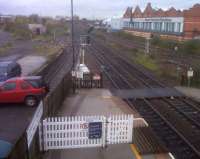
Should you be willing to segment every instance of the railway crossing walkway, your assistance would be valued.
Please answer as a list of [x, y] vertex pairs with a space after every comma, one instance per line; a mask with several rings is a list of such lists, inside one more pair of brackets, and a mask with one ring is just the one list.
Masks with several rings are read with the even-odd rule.
[[[111, 91], [104, 89], [82, 89], [77, 91], [75, 95], [72, 95], [66, 98], [59, 112], [58, 116], [87, 116], [102, 115], [106, 117], [110, 115], [129, 114], [134, 115], [134, 118], [140, 118], [140, 115], [132, 109], [123, 101], [117, 97], [112, 96]], [[48, 151], [45, 155], [44, 159], [66, 159], [70, 158], [83, 159], [123, 159], [121, 158], [128, 159], [139, 159], [143, 158], [148, 159], [152, 159], [158, 157], [158, 154], [153, 154], [142, 156], [141, 157], [139, 153], [136, 146], [132, 144], [131, 145], [127, 144], [120, 144], [116, 145], [109, 145], [105, 148], [82, 148], [76, 149], [54, 150]], [[165, 159], [170, 159], [169, 154], [159, 154], [159, 157]], [[145, 125], [145, 122], [137, 125]]]

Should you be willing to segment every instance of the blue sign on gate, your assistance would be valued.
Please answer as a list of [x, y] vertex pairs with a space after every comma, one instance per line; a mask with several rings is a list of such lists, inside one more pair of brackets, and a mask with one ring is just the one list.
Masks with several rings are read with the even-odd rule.
[[89, 124], [89, 137], [88, 135], [89, 139], [100, 139], [102, 136], [102, 122], [92, 122], [90, 123]]

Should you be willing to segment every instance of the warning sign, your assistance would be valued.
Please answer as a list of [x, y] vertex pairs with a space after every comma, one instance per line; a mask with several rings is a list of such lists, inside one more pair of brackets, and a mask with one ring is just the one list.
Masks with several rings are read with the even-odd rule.
[[93, 80], [101, 80], [101, 76], [99, 74], [95, 74], [93, 77]]
[[83, 72], [81, 71], [77, 71], [76, 76], [78, 79], [83, 79]]
[[102, 122], [93, 122], [89, 123], [89, 139], [100, 139], [102, 136]]

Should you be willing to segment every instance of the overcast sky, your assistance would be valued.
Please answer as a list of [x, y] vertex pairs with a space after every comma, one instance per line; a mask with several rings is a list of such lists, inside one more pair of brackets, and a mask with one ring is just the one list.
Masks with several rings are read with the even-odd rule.
[[[153, 7], [156, 8], [161, 8], [166, 9], [172, 6], [173, 6], [178, 9], [183, 9], [191, 7], [196, 3], [200, 3], [200, 0], [74, 0], [74, 2], [75, 14], [76, 14], [82, 17], [91, 18], [108, 18], [114, 16], [118, 16], [122, 15], [126, 8], [129, 6], [135, 7], [137, 5], [141, 6], [142, 10], [145, 7], [148, 2], [151, 2]], [[0, 13], [3, 14], [23, 14], [28, 15], [34, 13], [44, 16], [48, 15], [51, 16], [61, 15], [65, 15], [69, 16], [70, 14], [70, 0], [0, 0]]]

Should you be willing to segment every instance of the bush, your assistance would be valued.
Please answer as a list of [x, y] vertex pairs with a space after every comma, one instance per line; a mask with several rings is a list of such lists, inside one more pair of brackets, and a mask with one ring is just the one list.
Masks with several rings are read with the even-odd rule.
[[192, 40], [184, 42], [183, 46], [183, 50], [185, 54], [200, 54], [200, 40]]
[[31, 31], [29, 30], [27, 25], [23, 24], [11, 23], [7, 23], [4, 28], [4, 30], [8, 32], [13, 33], [13, 35], [17, 38], [21, 39], [25, 39], [26, 40], [31, 38]]
[[129, 33], [127, 33], [123, 31], [118, 31], [120, 32], [113, 32], [112, 34], [115, 36], [130, 40], [133, 40], [139, 42], [143, 42], [146, 40], [142, 37], [132, 35]]
[[142, 53], [138, 53], [137, 57], [134, 58], [136, 62], [142, 65], [146, 68], [152, 71], [158, 71], [158, 66], [155, 60], [148, 56]]
[[180, 46], [180, 44], [182, 44], [176, 41], [172, 40], [161, 39], [159, 36], [154, 36], [151, 41], [151, 43], [152, 45], [157, 46], [163, 48], [170, 49], [174, 50], [175, 46], [181, 47]]
[[60, 23], [56, 23], [58, 24], [47, 24], [47, 33], [45, 34], [49, 35], [53, 35], [55, 31], [56, 35], [57, 36], [67, 35], [68, 33], [68, 26], [66, 24]]

